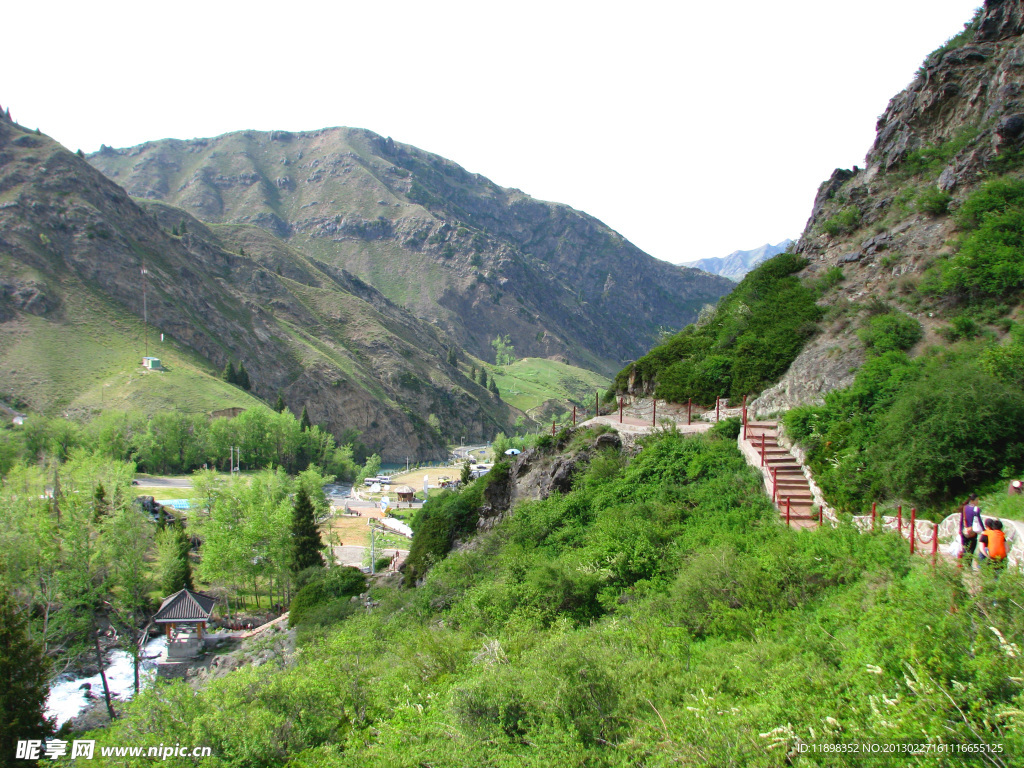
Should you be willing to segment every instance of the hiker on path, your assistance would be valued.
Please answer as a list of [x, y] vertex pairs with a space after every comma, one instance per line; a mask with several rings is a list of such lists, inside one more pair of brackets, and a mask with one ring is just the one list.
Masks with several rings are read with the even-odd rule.
[[1020, 480], [1012, 480], [1008, 488], [1008, 496], [1016, 496], [1024, 494], [1024, 483]]
[[978, 536], [984, 529], [981, 517], [981, 511], [977, 504], [977, 494], [971, 493], [968, 501], [961, 510], [960, 523], [960, 536], [963, 549], [961, 557], [969, 551], [972, 557], [975, 553], [978, 541]]
[[1007, 553], [1005, 537], [1002, 521], [998, 519], [986, 519], [985, 524], [985, 530], [979, 536], [979, 552], [978, 559], [983, 564], [988, 561], [999, 570], [1005, 564]]

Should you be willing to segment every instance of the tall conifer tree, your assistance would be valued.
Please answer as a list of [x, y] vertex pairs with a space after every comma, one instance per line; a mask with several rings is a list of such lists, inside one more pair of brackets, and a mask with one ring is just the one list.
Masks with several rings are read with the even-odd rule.
[[45, 707], [48, 690], [49, 664], [42, 650], [32, 639], [28, 632], [24, 615], [17, 607], [6, 588], [0, 586], [0, 753], [3, 764], [13, 764], [18, 740], [39, 740], [53, 734], [53, 724], [45, 718]]
[[240, 362], [237, 373], [237, 385], [248, 391], [251, 387], [249, 375], [245, 367], [243, 362]]
[[316, 523], [314, 508], [307, 491], [301, 485], [296, 494], [291, 529], [292, 538], [291, 571], [296, 575], [309, 568], [324, 566], [321, 550], [323, 546], [319, 530]]

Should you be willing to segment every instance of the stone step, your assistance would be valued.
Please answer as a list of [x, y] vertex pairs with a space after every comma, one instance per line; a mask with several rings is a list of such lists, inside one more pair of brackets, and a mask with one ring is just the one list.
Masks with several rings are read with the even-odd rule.
[[774, 467], [778, 470], [785, 468], [800, 468], [800, 464], [792, 456], [788, 455], [764, 456], [763, 464]]

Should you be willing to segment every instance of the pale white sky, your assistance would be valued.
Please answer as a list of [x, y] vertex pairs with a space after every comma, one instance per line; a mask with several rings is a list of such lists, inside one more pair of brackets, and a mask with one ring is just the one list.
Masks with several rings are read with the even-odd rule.
[[676, 262], [721, 255], [800, 235], [818, 185], [834, 168], [861, 164], [888, 99], [908, 84], [925, 56], [961, 29], [981, 0], [734, 0], [728, 3], [529, 0], [501, 4], [484, 0], [390, 0], [386, 2], [221, 2], [45, 2], [5, 6], [0, 102], [22, 124], [45, 131], [72, 150], [94, 151], [102, 142], [119, 148], [165, 137], [194, 138], [248, 128], [302, 130], [338, 125], [362, 127], [448, 158], [498, 183], [589, 212], [659, 259]]

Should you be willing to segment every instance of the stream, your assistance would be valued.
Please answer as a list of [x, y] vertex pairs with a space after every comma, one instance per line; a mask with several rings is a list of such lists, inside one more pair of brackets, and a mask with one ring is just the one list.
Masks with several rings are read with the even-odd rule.
[[[87, 677], [60, 676], [51, 684], [46, 706], [46, 717], [55, 716], [58, 727], [84, 710], [91, 700], [86, 697], [86, 691], [80, 687], [84, 684], [90, 684], [92, 699], [102, 701], [104, 695], [102, 678], [98, 675]], [[134, 693], [134, 669], [131, 657], [126, 651], [115, 650], [110, 653], [111, 664], [105, 669], [112, 698], [122, 701], [130, 699]], [[151, 640], [146, 644], [143, 654], [145, 658], [140, 669], [140, 687], [145, 688], [155, 679], [157, 663], [165, 658], [166, 651], [166, 638], [162, 635]]]

